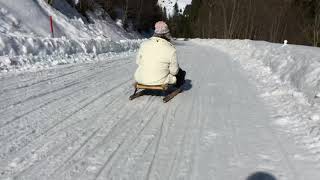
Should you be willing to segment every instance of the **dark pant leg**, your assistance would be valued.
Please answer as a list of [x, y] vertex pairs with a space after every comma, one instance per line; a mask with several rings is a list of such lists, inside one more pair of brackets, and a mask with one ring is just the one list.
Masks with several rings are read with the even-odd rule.
[[179, 69], [177, 76], [176, 74], [177, 81], [175, 86], [178, 88], [180, 88], [185, 82], [186, 71], [185, 71], [180, 68]]

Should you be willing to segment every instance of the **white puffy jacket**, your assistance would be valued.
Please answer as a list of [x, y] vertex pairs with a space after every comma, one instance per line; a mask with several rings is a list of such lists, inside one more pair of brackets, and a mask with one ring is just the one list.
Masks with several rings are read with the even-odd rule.
[[177, 60], [176, 50], [174, 46], [169, 42], [164, 39], [156, 37], [152, 37], [151, 39], [146, 41], [141, 44], [139, 51], [137, 55], [136, 62], [139, 66], [135, 73], [135, 80], [139, 83], [146, 85], [153, 85], [172, 84], [176, 84], [176, 79], [175, 75], [178, 73], [179, 67]]

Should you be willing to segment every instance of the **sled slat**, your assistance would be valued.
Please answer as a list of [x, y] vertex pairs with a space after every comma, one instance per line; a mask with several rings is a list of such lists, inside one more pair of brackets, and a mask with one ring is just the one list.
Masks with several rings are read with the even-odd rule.
[[135, 87], [138, 89], [143, 89], [158, 90], [167, 90], [168, 88], [168, 86], [166, 85], [146, 85], [135, 83]]

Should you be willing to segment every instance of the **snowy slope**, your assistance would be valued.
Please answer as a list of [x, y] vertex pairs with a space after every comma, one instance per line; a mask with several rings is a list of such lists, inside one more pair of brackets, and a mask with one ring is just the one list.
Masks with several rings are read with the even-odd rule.
[[[19, 27], [28, 31], [28, 34], [32, 33], [36, 36], [51, 37], [49, 22], [49, 16], [52, 16], [54, 21], [54, 31], [55, 37], [60, 37], [64, 36], [68, 38], [86, 38], [107, 37], [113, 40], [125, 39], [135, 37], [129, 35], [125, 30], [115, 25], [111, 18], [107, 16], [103, 20], [93, 15], [101, 12], [95, 12], [90, 13], [92, 18], [93, 24], [85, 24], [84, 21], [86, 21], [83, 17], [64, 0], [54, 1], [54, 7], [58, 8], [55, 9], [49, 5], [43, 0], [26, 0], [22, 1], [18, 0], [0, 0], [0, 4], [2, 15], [6, 15], [14, 19], [16, 23], [11, 26], [15, 27]], [[101, 11], [102, 10], [97, 7], [97, 11]], [[5, 21], [3, 16], [1, 21]], [[19, 32], [16, 32], [17, 35]]]
[[177, 2], [179, 9], [180, 10], [183, 12], [185, 8], [189, 3], [190, 5], [192, 0], [158, 0], [158, 2], [161, 7], [165, 7], [167, 11], [168, 14], [171, 15], [172, 15], [174, 8], [174, 6]]
[[174, 180], [186, 179], [195, 180], [254, 180], [261, 179], [275, 180], [320, 180], [319, 137], [310, 137], [308, 119], [297, 119], [301, 110], [308, 110], [306, 106], [299, 104], [300, 97], [292, 97], [289, 91], [284, 91], [272, 74], [268, 74], [253, 58], [246, 59], [246, 55], [239, 52], [240, 59], [236, 59], [235, 54], [223, 50], [246, 46], [246, 41], [205, 41], [199, 42], [176, 42], [181, 67], [187, 71], [187, 82], [184, 87], [184, 92], [167, 104], [163, 104], [159, 96], [144, 96], [131, 102], [127, 99], [133, 91], [132, 76], [136, 67], [133, 54], [126, 58], [113, 58], [108, 61], [101, 61], [93, 63], [69, 65], [59, 68], [30, 73], [12, 74], [0, 74], [0, 179], [65, 180], [117, 179], [128, 180], [153, 180], [157, 179]]
[[86, 21], [85, 17], [84, 17], [65, 0], [60, 0], [56, 1], [58, 0], [52, 2], [53, 4], [51, 5], [61, 13], [68, 17], [68, 18], [72, 19], [74, 19], [72, 18], [77, 19], [81, 18], [82, 21]]
[[[89, 19], [90, 23], [82, 23], [87, 21], [78, 14], [75, 10], [71, 11], [72, 8], [63, 0], [57, 1], [54, 7], [61, 11], [59, 12], [52, 8], [41, 0], [38, 0], [39, 4], [50, 14], [53, 15], [56, 20], [55, 23], [61, 26], [64, 30], [64, 32], [68, 32], [68, 37], [73, 38], [85, 37], [86, 38], [95, 38], [99, 37], [108, 38], [115, 41], [126, 39], [138, 38], [137, 34], [127, 32], [121, 27], [117, 26], [115, 22], [111, 18], [99, 5], [95, 4], [94, 12], [86, 12]], [[89, 36], [80, 36], [74, 33], [72, 29], [80, 30], [81, 32], [85, 32]], [[64, 16], [60, 12], [66, 14], [71, 18], [73, 15], [73, 19]], [[70, 23], [72, 27], [68, 27]], [[64, 8], [68, 6], [70, 8]], [[65, 6], [63, 8], [60, 6]]]
[[[0, 0], [0, 72], [5, 72], [14, 70], [41, 69], [45, 67], [74, 62], [84, 62], [86, 58], [93, 60], [98, 55], [104, 53], [114, 54], [126, 51], [133, 51], [138, 48], [141, 41], [129, 39], [140, 37], [133, 33], [130, 34], [120, 27], [118, 27], [115, 23], [97, 4], [94, 12], [88, 12], [88, 17], [91, 23], [86, 23], [86, 20], [64, 0], [54, 1], [53, 7], [49, 6], [44, 0], [23, 0], [25, 1], [15, 0], [10, 1], [4, 0]], [[52, 16], [54, 20], [54, 34], [55, 38], [51, 38], [49, 16]], [[55, 59], [63, 59], [63, 62]]]
[[34, 33], [34, 35], [39, 36], [50, 37], [49, 15], [53, 15], [56, 23], [55, 26], [55, 33], [57, 37], [65, 36], [69, 35], [73, 37], [79, 36], [80, 37], [90, 37], [87, 33], [81, 31], [71, 25], [66, 20], [63, 16], [59, 17], [59, 15], [54, 13], [50, 14], [48, 11], [52, 8], [45, 4], [43, 0], [26, 0], [22, 1], [18, 0], [9, 0], [11, 1], [4, 0], [0, 0], [0, 6], [11, 14], [15, 16], [15, 17], [22, 27], [26, 29], [30, 32]]

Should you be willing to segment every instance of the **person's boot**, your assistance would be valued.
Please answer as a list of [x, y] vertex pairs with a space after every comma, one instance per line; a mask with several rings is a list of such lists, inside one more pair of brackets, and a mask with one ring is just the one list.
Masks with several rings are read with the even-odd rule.
[[177, 78], [177, 82], [175, 86], [176, 88], [180, 88], [185, 82], [185, 80], [186, 72], [180, 69], [179, 72], [176, 77]]

